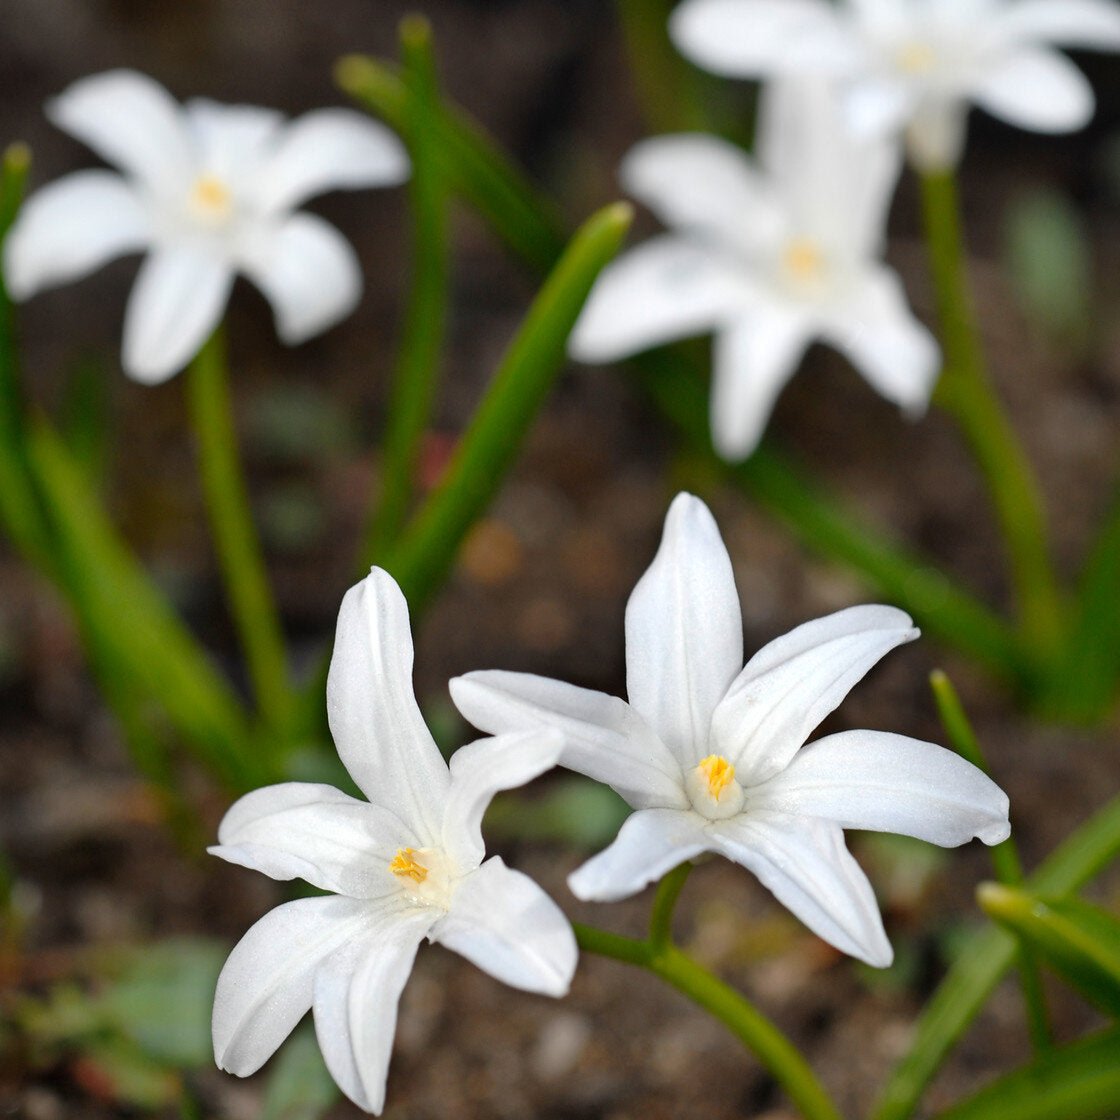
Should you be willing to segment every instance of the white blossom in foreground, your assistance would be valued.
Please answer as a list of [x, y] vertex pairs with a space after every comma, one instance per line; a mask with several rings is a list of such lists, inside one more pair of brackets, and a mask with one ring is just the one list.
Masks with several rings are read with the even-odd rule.
[[445, 764], [419, 712], [411, 687], [412, 647], [405, 599], [389, 574], [377, 569], [343, 599], [328, 684], [328, 715], [340, 757], [368, 803], [325, 785], [290, 783], [259, 789], [235, 802], [221, 824], [213, 854], [281, 880], [300, 878], [334, 894], [281, 904], [256, 923], [234, 948], [218, 980], [212, 1021], [216, 1064], [237, 1075], [250, 1075], [267, 1060], [310, 1007], [326, 1065], [343, 1092], [361, 1108], [378, 1114], [383, 1106], [399, 998], [422, 938], [441, 943], [513, 987], [554, 996], [566, 994], [578, 956], [573, 933], [563, 913], [534, 882], [496, 857], [483, 862], [482, 815], [495, 792], [522, 785], [554, 765], [562, 747], [559, 733], [539, 730], [482, 740], [463, 747]]
[[684, 0], [671, 17], [670, 32], [678, 48], [694, 62], [719, 74], [737, 77], [825, 74], [846, 82], [845, 110], [851, 126], [866, 134], [906, 129], [912, 159], [921, 169], [942, 170], [955, 166], [963, 151], [967, 111], [972, 103], [1010, 124], [1044, 133], [1070, 132], [1086, 125], [1096, 106], [1091, 86], [1080, 70], [1054, 47], [1120, 51], [1120, 5], [1113, 0], [838, 0]]
[[612, 844], [573, 873], [568, 884], [581, 899], [609, 901], [627, 897], [703, 851], [719, 853], [747, 868], [814, 932], [838, 948], [877, 967], [893, 960], [870, 883], [845, 846], [843, 828], [897, 832], [950, 847], [977, 837], [991, 845], [1009, 836], [1008, 798], [984, 773], [947, 749], [899, 735], [863, 730], [833, 734], [803, 747], [808, 735], [887, 651], [918, 636], [907, 614], [886, 606], [856, 606], [801, 626], [768, 644], [743, 667], [740, 611], [729, 557], [706, 505], [682, 493], [669, 510], [660, 550], [630, 598], [625, 617], [628, 703], [605, 694], [526, 674], [493, 671], [472, 673], [452, 681], [452, 698], [473, 724], [494, 733], [554, 726], [566, 737], [560, 764], [610, 785], [635, 809]]
[[28, 198], [5, 244], [4, 273], [10, 293], [16, 300], [82, 276], [122, 254], [148, 250], [125, 311], [123, 366], [131, 377], [145, 383], [161, 383], [188, 363], [220, 320], [236, 273], [246, 275], [271, 302], [280, 338], [292, 345], [320, 332], [351, 313], [361, 296], [361, 270], [354, 251], [337, 229], [317, 216], [292, 211], [305, 200], [328, 190], [394, 184], [407, 178], [409, 160], [399, 140], [388, 129], [356, 112], [335, 108], [313, 111], [289, 123], [275, 110], [194, 99], [180, 107], [160, 84], [134, 71], [117, 70], [79, 80], [47, 105], [49, 118], [121, 171], [91, 170], [71, 173]]
[[834, 90], [824, 82], [776, 82], [763, 93], [755, 164], [734, 145], [704, 133], [669, 136], [642, 141], [624, 160], [620, 176], [625, 190], [648, 205], [672, 230], [630, 251], [604, 269], [573, 332], [570, 348], [575, 358], [590, 362], [612, 361], [672, 340], [715, 331], [710, 424], [715, 449], [728, 460], [743, 460], [755, 449], [779, 394], [813, 340], [838, 348], [880, 394], [913, 414], [924, 410], [941, 363], [937, 345], [909, 309], [897, 275], [881, 261], [887, 215], [902, 158], [892, 141], [857, 141], [839, 120]]

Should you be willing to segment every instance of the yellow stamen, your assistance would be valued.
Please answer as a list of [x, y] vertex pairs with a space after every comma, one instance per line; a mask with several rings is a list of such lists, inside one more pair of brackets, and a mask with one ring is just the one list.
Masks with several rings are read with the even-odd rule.
[[428, 876], [429, 870], [414, 859], [415, 850], [411, 848], [398, 849], [396, 856], [389, 865], [391, 871], [397, 876], [410, 878], [417, 884], [423, 883]]
[[804, 238], [794, 238], [786, 247], [783, 258], [786, 269], [796, 280], [806, 282], [819, 278], [824, 270], [824, 259], [817, 245], [811, 240]]
[[198, 210], [214, 215], [226, 215], [232, 206], [232, 195], [227, 185], [217, 176], [205, 174], [197, 179], [193, 187], [191, 197], [192, 202]]
[[912, 42], [905, 45], [897, 52], [896, 59], [898, 67], [903, 71], [909, 74], [924, 74], [934, 69], [937, 59], [935, 51], [925, 43], [917, 42]]
[[707, 782], [708, 792], [713, 801], [718, 801], [723, 790], [734, 780], [735, 770], [734, 765], [722, 756], [710, 755], [701, 761], [697, 769], [701, 771]]

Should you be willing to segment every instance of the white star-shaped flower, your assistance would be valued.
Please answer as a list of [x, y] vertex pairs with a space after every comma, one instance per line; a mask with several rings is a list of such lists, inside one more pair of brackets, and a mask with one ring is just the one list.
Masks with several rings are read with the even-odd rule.
[[1112, 0], [838, 0], [684, 0], [671, 17], [670, 32], [678, 48], [693, 61], [719, 74], [737, 77], [826, 74], [846, 82], [845, 110], [852, 126], [867, 134], [906, 129], [913, 161], [922, 169], [942, 170], [956, 165], [963, 149], [968, 105], [975, 104], [1013, 125], [1041, 132], [1065, 132], [1083, 127], [1094, 113], [1094, 93], [1081, 71], [1054, 47], [1120, 51], [1120, 6]]
[[280, 338], [292, 345], [328, 328], [354, 310], [361, 293], [361, 269], [352, 247], [334, 227], [315, 215], [292, 212], [302, 202], [327, 190], [394, 184], [408, 177], [408, 158], [399, 140], [388, 129], [356, 112], [340, 109], [315, 110], [290, 123], [271, 109], [194, 100], [180, 107], [160, 84], [137, 72], [117, 70], [79, 80], [48, 105], [49, 118], [121, 171], [89, 170], [71, 174], [33, 194], [25, 203], [5, 245], [4, 272], [10, 295], [22, 301], [39, 290], [78, 278], [123, 254], [148, 250], [125, 311], [123, 367], [135, 380], [157, 384], [174, 374], [194, 356], [221, 318], [236, 273], [246, 275], [271, 302]]
[[856, 606], [801, 626], [767, 645], [743, 667], [741, 617], [730, 561], [710, 512], [701, 501], [682, 493], [669, 510], [660, 550], [630, 598], [626, 613], [627, 703], [611, 696], [535, 676], [497, 671], [471, 673], [452, 682], [452, 696], [470, 722], [491, 732], [555, 727], [566, 737], [560, 764], [610, 785], [635, 809], [611, 845], [572, 874], [569, 886], [582, 899], [607, 901], [627, 897], [703, 851], [719, 853], [747, 868], [814, 932], [838, 948], [875, 966], [886, 967], [893, 957], [870, 884], [844, 844], [843, 828], [897, 832], [949, 847], [977, 837], [991, 845], [1009, 836], [1008, 798], [984, 773], [947, 749], [899, 735], [865, 730], [842, 732], [803, 746], [808, 735], [885, 652], [918, 636], [907, 614], [886, 606]]
[[573, 332], [569, 348], [576, 358], [590, 362], [609, 362], [671, 340], [715, 331], [710, 423], [715, 448], [726, 460], [742, 460], [755, 450], [778, 396], [812, 341], [820, 340], [840, 350], [879, 393], [912, 413], [924, 410], [941, 363], [937, 344], [909, 310], [898, 276], [881, 261], [887, 215], [902, 159], [894, 141], [858, 141], [841, 125], [833, 87], [823, 82], [785, 80], [766, 88], [760, 110], [756, 164], [732, 144], [703, 133], [668, 136], [642, 141], [624, 160], [620, 175], [625, 190], [648, 205], [672, 230], [626, 253], [603, 271]]
[[421, 940], [440, 942], [513, 987], [554, 996], [566, 994], [576, 964], [577, 949], [569, 921], [538, 885], [494, 856], [484, 862], [481, 818], [494, 793], [526, 783], [557, 763], [563, 737], [549, 729], [482, 740], [460, 748], [446, 765], [421, 717], [411, 686], [412, 648], [405, 598], [387, 572], [377, 570], [346, 594], [341, 608], [328, 685], [329, 723], [341, 758], [368, 803], [324, 784], [288, 783], [256, 790], [234, 803], [223, 820], [213, 854], [281, 880], [300, 878], [334, 894], [281, 904], [256, 923], [233, 950], [218, 980], [213, 1017], [214, 1058], [220, 1067], [238, 1075], [250, 1075], [266, 1061], [309, 1008], [313, 1008], [317, 1037], [331, 1075], [350, 1099], [367, 1111], [381, 1112], [399, 999]]

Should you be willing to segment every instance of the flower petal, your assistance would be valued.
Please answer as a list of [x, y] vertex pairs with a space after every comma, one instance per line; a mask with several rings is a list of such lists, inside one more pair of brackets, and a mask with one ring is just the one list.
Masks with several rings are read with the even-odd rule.
[[570, 923], [554, 901], [528, 876], [506, 867], [500, 858], [495, 856], [460, 881], [448, 912], [432, 928], [431, 939], [458, 953], [506, 984], [523, 990], [559, 997], [567, 993], [576, 966], [578, 951]]
[[150, 220], [134, 189], [115, 173], [92, 169], [66, 176], [34, 193], [21, 207], [19, 215], [4, 243], [4, 272], [8, 290], [15, 300], [25, 299], [39, 291], [80, 277], [120, 255], [144, 248], [150, 236]]
[[925, 411], [941, 368], [941, 352], [934, 337], [916, 318], [910, 308], [897, 274], [883, 266], [876, 265], [866, 271], [859, 284], [823, 333], [823, 338], [842, 352], [878, 393], [909, 413], [920, 415]]
[[674, 499], [666, 518], [662, 540], [656, 556], [630, 596], [625, 615], [627, 682], [630, 703], [653, 729], [685, 770], [707, 755], [712, 715], [741, 666], [743, 653], [741, 613], [730, 560], [711, 513], [700, 499], [683, 492]]
[[756, 449], [771, 415], [778, 396], [794, 372], [811, 339], [812, 325], [802, 309], [768, 301], [757, 307], [751, 316], [721, 330], [717, 336], [714, 351], [710, 414], [713, 445], [721, 457], [732, 462], [744, 461]]
[[274, 908], [252, 926], [233, 949], [220, 974], [215, 994], [212, 1024], [215, 1060], [219, 1067], [242, 1077], [255, 1072], [271, 1055], [312, 1005], [313, 976], [323, 960], [358, 934], [369, 921], [370, 902], [336, 896], [300, 899]]
[[1045, 133], [1058, 133], [1080, 129], [1090, 121], [1095, 108], [1095, 100], [1090, 82], [1073, 62], [1055, 51], [1044, 48], [1023, 47], [1016, 50], [1001, 63], [991, 68], [971, 92], [975, 102], [989, 113], [1019, 127]]
[[751, 791], [751, 805], [786, 813], [825, 818], [843, 827], [898, 833], [946, 847], [962, 845], [975, 837], [987, 844], [1001, 843], [1010, 833], [1007, 795], [979, 769], [949, 750], [904, 736], [874, 731], [856, 730], [829, 736], [804, 747], [783, 772]]
[[748, 251], [757, 245], [773, 245], [780, 234], [784, 219], [777, 199], [742, 150], [714, 135], [694, 133], [650, 138], [639, 143], [626, 155], [620, 169], [620, 180], [626, 192], [649, 206], [665, 224], [679, 229], [708, 233]]
[[568, 346], [573, 357], [582, 362], [610, 362], [667, 342], [711, 331], [739, 307], [744, 299], [744, 281], [733, 264], [702, 244], [671, 235], [655, 238], [627, 252], [602, 271], [574, 328]]
[[564, 740], [559, 731], [547, 728], [483, 739], [463, 746], [453, 754], [450, 762], [451, 786], [446, 799], [443, 827], [443, 846], [462, 867], [477, 867], [486, 853], [481, 831], [482, 818], [493, 796], [500, 791], [520, 787], [556, 765], [559, 759]]
[[406, 824], [387, 809], [360, 801], [326, 784], [286, 783], [258, 789], [242, 797], [228, 810], [219, 827], [219, 845], [208, 849], [209, 853], [241, 866], [253, 868], [275, 879], [288, 880], [299, 877], [320, 888], [353, 897], [368, 898], [381, 896], [399, 889], [386, 869], [398, 848], [422, 846]]
[[206, 252], [184, 246], [155, 250], [142, 265], [127, 305], [124, 325], [123, 364], [126, 373], [135, 380], [148, 384], [159, 384], [184, 367], [197, 353], [220, 320], [234, 277], [233, 269], [223, 260]]
[[995, 14], [994, 21], [999, 33], [1014, 41], [1032, 41], [1079, 49], [1120, 50], [1120, 7], [1112, 0], [1019, 0], [1013, 4], [1006, 5]]
[[275, 213], [294, 207], [309, 198], [329, 190], [398, 184], [406, 180], [409, 172], [409, 160], [403, 145], [389, 129], [361, 114], [344, 109], [330, 108], [310, 112], [298, 118], [284, 131], [272, 155], [262, 168], [256, 196], [258, 203], [265, 211]]
[[635, 812], [625, 822], [611, 845], [579, 867], [568, 879], [569, 888], [579, 898], [586, 901], [616, 901], [633, 895], [681, 864], [712, 848], [712, 844], [704, 829], [704, 822], [695, 812], [672, 809], [647, 809]]
[[314, 974], [313, 1001], [316, 1036], [329, 1072], [347, 1097], [362, 1109], [379, 1115], [384, 1105], [387, 1073], [393, 1047], [399, 999], [412, 968], [418, 946], [433, 924], [434, 911], [424, 909], [409, 911], [385, 911], [368, 917], [365, 928], [350, 941], [337, 949]]
[[278, 334], [285, 343], [293, 345], [325, 330], [350, 314], [358, 304], [362, 289], [361, 268], [353, 248], [338, 230], [322, 219], [311, 214], [300, 213], [287, 217], [281, 224], [264, 227], [244, 246], [241, 265], [247, 276], [261, 289], [272, 305]]
[[275, 110], [247, 105], [225, 105], [201, 97], [187, 102], [184, 107], [187, 123], [193, 134], [199, 154], [199, 172], [216, 176], [240, 198], [244, 197], [259, 179], [261, 165], [276, 134], [284, 126], [284, 116]]
[[327, 687], [328, 721], [339, 755], [357, 785], [372, 803], [386, 807], [406, 820], [428, 847], [437, 844], [442, 831], [444, 799], [450, 786], [450, 774], [424, 722], [412, 690], [413, 649], [407, 605], [399, 587], [386, 571], [373, 567], [369, 576], [346, 593], [340, 610]]
[[766, 645], [754, 655], [728, 690], [713, 719], [713, 737], [717, 750], [735, 765], [737, 779], [746, 787], [758, 785], [785, 768], [811, 732], [841, 701], [855, 683], [890, 650], [919, 636], [907, 614], [889, 606], [868, 605], [849, 608], [803, 624]]
[[194, 170], [192, 144], [179, 106], [165, 89], [152, 79], [135, 71], [119, 69], [83, 78], [71, 85], [47, 105], [47, 115], [56, 125], [82, 141], [108, 161], [159, 193], [181, 192]]
[[871, 885], [845, 846], [842, 828], [830, 822], [775, 813], [751, 811], [710, 826], [712, 848], [753, 872], [778, 900], [818, 936], [843, 951], [875, 967], [889, 967], [893, 957]]
[[689, 803], [683, 789], [680, 764], [632, 707], [616, 697], [529, 674], [494, 671], [476, 671], [450, 681], [451, 696], [462, 715], [478, 728], [492, 734], [553, 727], [563, 734], [564, 742], [559, 764], [610, 786], [634, 808], [663, 807], [686, 808]]
[[669, 24], [670, 36], [680, 52], [697, 64], [716, 73], [733, 77], [764, 77], [785, 70], [834, 73], [846, 72], [859, 56], [858, 45], [830, 5], [822, 0], [685, 0], [674, 11]]

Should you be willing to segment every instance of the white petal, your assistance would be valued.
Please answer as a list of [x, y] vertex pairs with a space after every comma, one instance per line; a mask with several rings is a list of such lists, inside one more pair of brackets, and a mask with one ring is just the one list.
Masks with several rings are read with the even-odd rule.
[[579, 956], [571, 926], [562, 911], [530, 877], [506, 867], [501, 859], [495, 856], [459, 882], [448, 913], [432, 928], [431, 939], [458, 953], [504, 983], [523, 990], [559, 997], [567, 993]]
[[845, 85], [840, 92], [842, 110], [846, 121], [856, 136], [863, 138], [883, 137], [899, 132], [915, 107], [916, 93], [912, 85], [889, 74], [862, 76], [857, 80]]
[[913, 106], [905, 134], [907, 153], [911, 165], [920, 172], [937, 174], [953, 170], [960, 162], [966, 145], [969, 104], [962, 96], [952, 95], [929, 94], [918, 99]]
[[654, 730], [686, 770], [707, 756], [712, 714], [741, 667], [743, 654], [741, 613], [730, 559], [710, 511], [701, 500], [684, 492], [674, 499], [666, 518], [662, 540], [656, 556], [630, 596], [625, 615], [627, 682], [630, 703]]
[[971, 92], [978, 105], [993, 115], [1021, 128], [1047, 133], [1078, 130], [1088, 123], [1094, 113], [1095, 101], [1091, 85], [1075, 64], [1055, 51], [1044, 48], [1024, 48], [1018, 50], [990, 70]]
[[636, 812], [626, 820], [612, 844], [585, 863], [568, 877], [568, 885], [577, 898], [587, 901], [614, 901], [631, 896], [680, 865], [712, 847], [704, 828], [704, 821], [695, 812], [670, 809], [649, 809]]
[[343, 1092], [362, 1109], [379, 1115], [384, 1105], [387, 1072], [392, 1052], [400, 994], [411, 972], [417, 948], [432, 924], [435, 911], [416, 910], [401, 912], [388, 911], [370, 917], [362, 931], [346, 944], [339, 947], [314, 974], [313, 1004], [316, 1035], [328, 1069]]
[[713, 445], [721, 457], [732, 462], [744, 461], [755, 450], [768, 422], [778, 396], [797, 367], [811, 338], [811, 324], [802, 309], [769, 301], [756, 307], [754, 314], [724, 329], [717, 335], [713, 358], [714, 365], [710, 406]]
[[194, 136], [199, 156], [199, 172], [216, 176], [240, 198], [258, 182], [262, 163], [271, 149], [271, 143], [284, 123], [284, 116], [275, 110], [245, 105], [227, 105], [200, 98], [189, 101], [185, 106], [186, 120]]
[[142, 265], [127, 305], [124, 326], [123, 365], [126, 373], [135, 380], [148, 384], [160, 383], [184, 367], [197, 353], [220, 321], [233, 280], [233, 269], [216, 255], [184, 246], [153, 251]]
[[675, 9], [669, 23], [671, 37], [678, 49], [695, 63], [718, 74], [736, 77], [762, 77], [797, 68], [804, 72], [846, 73], [860, 56], [858, 45], [829, 4], [818, 0], [686, 0]]
[[751, 793], [751, 805], [797, 815], [821, 817], [847, 828], [899, 833], [946, 847], [959, 846], [977, 837], [987, 844], [1001, 843], [1010, 833], [1008, 796], [980, 770], [950, 750], [904, 736], [874, 731], [858, 730], [829, 736], [804, 747], [785, 770]]
[[286, 783], [258, 789], [242, 797], [228, 810], [219, 827], [219, 844], [207, 851], [230, 862], [258, 870], [275, 879], [288, 880], [299, 877], [320, 888], [353, 897], [367, 898], [385, 895], [398, 888], [387, 868], [399, 848], [423, 846], [409, 828], [387, 809], [357, 800], [331, 786], [307, 783]]
[[275, 908], [253, 925], [235, 946], [221, 972], [215, 991], [212, 1028], [216, 1065], [241, 1077], [253, 1073], [268, 1059], [311, 1006], [314, 973], [324, 959], [360, 932], [369, 920], [371, 903], [337, 896], [300, 899]]
[[389, 129], [361, 114], [345, 109], [331, 108], [310, 112], [298, 118], [284, 131], [267, 163], [262, 168], [255, 199], [262, 208], [273, 213], [292, 208], [306, 199], [330, 190], [395, 185], [408, 178], [409, 161], [403, 145]]
[[773, 245], [783, 222], [779, 203], [741, 149], [713, 135], [693, 133], [651, 138], [636, 145], [626, 156], [620, 168], [620, 180], [626, 192], [643, 202], [668, 225], [685, 230], [702, 231], [747, 250], [758, 244]]
[[1018, 41], [1033, 41], [1081, 49], [1120, 50], [1120, 8], [1114, 0], [1019, 0], [1003, 7], [994, 18], [999, 33]]
[[181, 192], [194, 172], [194, 152], [180, 107], [162, 86], [146, 76], [131, 70], [115, 70], [84, 78], [74, 83], [47, 105], [47, 114], [56, 125], [82, 141], [107, 160], [160, 193]]
[[346, 593], [340, 610], [327, 687], [328, 720], [340, 758], [358, 786], [373, 803], [392, 810], [416, 830], [427, 847], [437, 844], [442, 831], [444, 799], [450, 786], [450, 774], [424, 722], [413, 693], [412, 679], [413, 649], [406, 601], [389, 573], [374, 567], [369, 576]]
[[610, 786], [634, 808], [663, 807], [686, 808], [689, 803], [683, 789], [680, 764], [632, 707], [616, 697], [529, 674], [500, 671], [476, 671], [450, 681], [452, 698], [463, 716], [480, 729], [492, 734], [553, 727], [562, 733], [564, 742], [559, 764]]
[[260, 288], [272, 305], [278, 334], [285, 343], [293, 345], [327, 329], [350, 314], [358, 304], [362, 289], [361, 268], [353, 248], [338, 230], [317, 216], [300, 213], [286, 218], [281, 224], [261, 229], [243, 249], [241, 265], [247, 276]]
[[932, 335], [917, 319], [909, 307], [899, 278], [892, 270], [877, 265], [867, 270], [850, 296], [837, 311], [834, 323], [825, 331], [823, 338], [845, 354], [854, 366], [881, 395], [909, 413], [921, 415], [925, 410], [941, 367], [940, 348]]
[[610, 362], [664, 343], [710, 331], [743, 304], [745, 282], [734, 265], [703, 244], [669, 235], [655, 238], [631, 250], [603, 269], [573, 330], [568, 347], [573, 357], [582, 362]]
[[889, 967], [893, 956], [870, 883], [845, 846], [842, 828], [829, 822], [768, 812], [749, 812], [711, 825], [712, 848], [752, 871], [774, 896], [811, 930], [837, 948], [875, 967]]
[[451, 786], [446, 800], [443, 827], [443, 846], [462, 867], [478, 867], [486, 851], [481, 830], [482, 818], [493, 796], [500, 791], [520, 787], [557, 765], [563, 744], [563, 737], [558, 730], [543, 728], [480, 740], [462, 747], [453, 754], [450, 764]]
[[919, 636], [908, 615], [890, 606], [869, 605], [852, 607], [806, 623], [767, 644], [753, 656], [728, 691], [713, 718], [713, 737], [718, 751], [735, 765], [737, 779], [746, 787], [759, 784], [785, 768], [811, 732], [843, 699], [848, 692], [888, 651]]
[[71, 174], [35, 192], [24, 204], [4, 243], [4, 272], [8, 290], [14, 299], [24, 300], [38, 291], [80, 277], [120, 255], [144, 248], [151, 234], [148, 216], [133, 188], [117, 175], [107, 171], [93, 170]]

